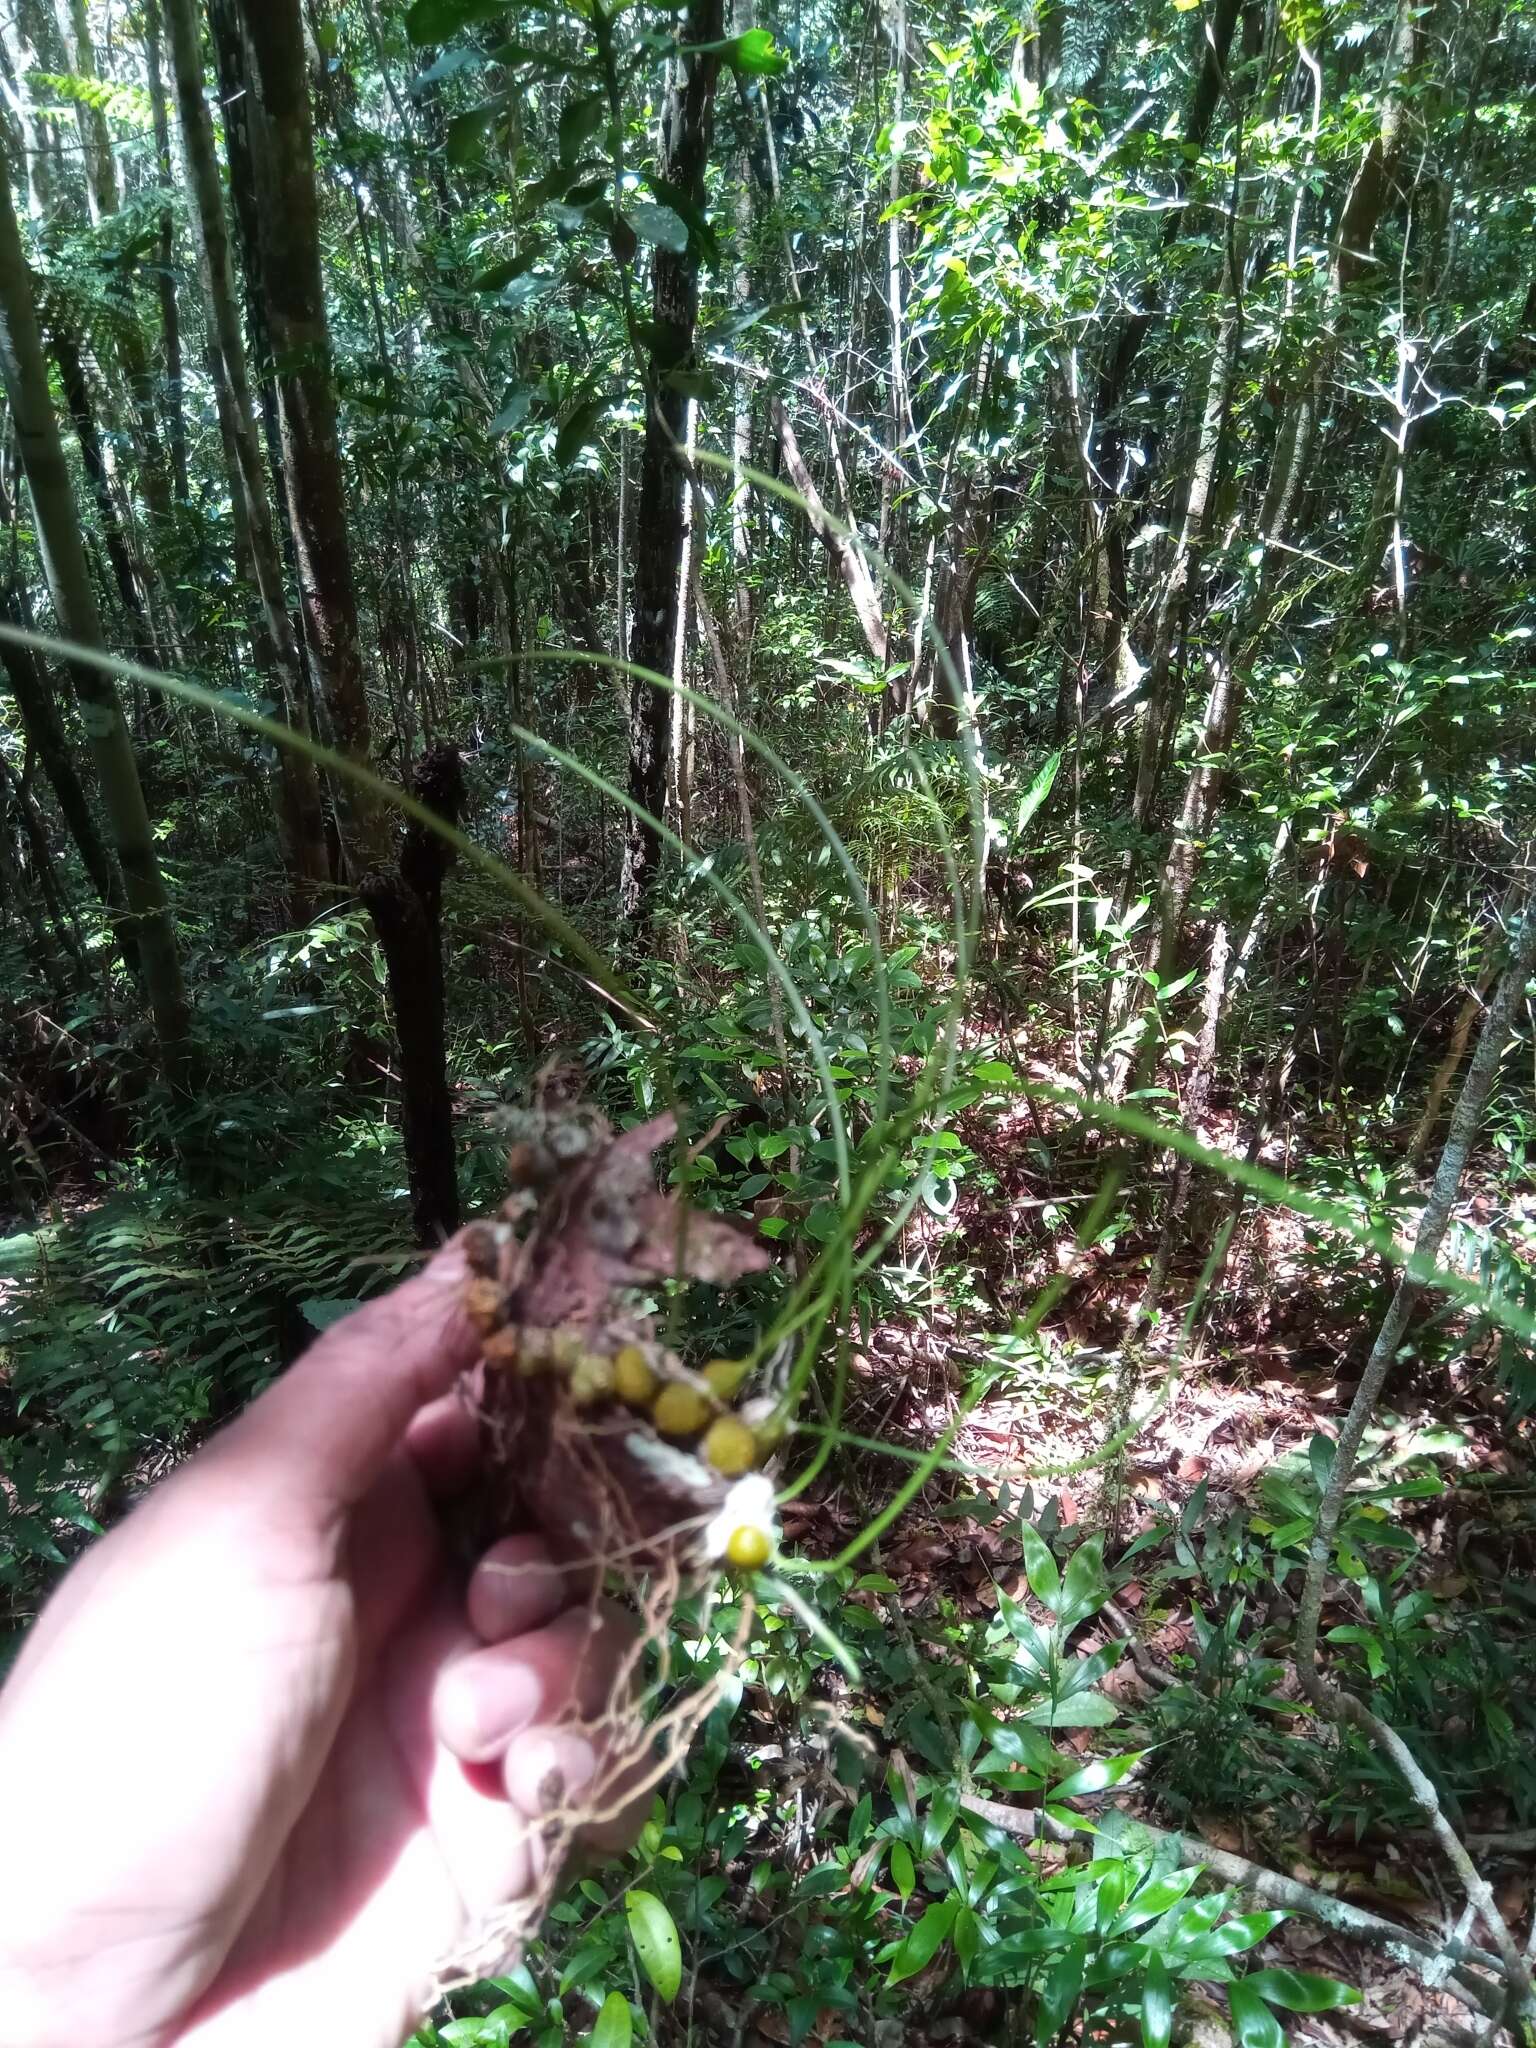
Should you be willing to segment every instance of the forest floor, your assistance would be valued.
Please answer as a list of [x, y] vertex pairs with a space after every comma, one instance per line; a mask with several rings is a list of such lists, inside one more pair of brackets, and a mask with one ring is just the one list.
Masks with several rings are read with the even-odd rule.
[[[1023, 1166], [1029, 1119], [1024, 1110], [965, 1137], [996, 1171], [993, 1193], [969, 1201], [964, 1243], [982, 1294], [1006, 1311], [1061, 1266], [1074, 1272], [1040, 1355], [997, 1373], [953, 1437], [952, 1461], [969, 1470], [936, 1477], [881, 1543], [878, 1562], [927, 1657], [943, 1665], [940, 1622], [982, 1623], [1005, 1600], [1030, 1603], [1024, 1556], [1008, 1525], [1022, 1498], [1044, 1532], [1105, 1528], [1114, 1599], [1076, 1634], [1074, 1651], [1129, 1644], [1102, 1686], [1124, 1718], [1112, 1746], [1147, 1740], [1147, 1757], [1114, 1796], [1119, 1811], [1177, 1831], [1433, 1941], [1487, 1938], [1402, 1800], [1373, 1813], [1369, 1788], [1338, 1799], [1333, 1736], [1314, 1720], [1286, 1655], [1301, 1570], [1278, 1570], [1262, 1544], [1285, 1513], [1265, 1492], [1272, 1474], [1304, 1470], [1317, 1433], [1337, 1436], [1374, 1328], [1354, 1289], [1332, 1288], [1311, 1262], [1298, 1219], [1272, 1210], [1247, 1215], [1204, 1336], [1185, 1352], [1116, 1471], [1095, 1461], [1123, 1383], [1114, 1334], [1129, 1327], [1152, 1245], [1129, 1236], [1083, 1260], [1070, 1252], [1070, 1209]], [[1433, 1667], [1437, 1632], [1454, 1639], [1462, 1613], [1493, 1615], [1525, 1632], [1535, 1551], [1527, 1506], [1536, 1482], [1526, 1431], [1511, 1429], [1488, 1350], [1424, 1368], [1423, 1384], [1398, 1383], [1371, 1439], [1372, 1475], [1412, 1556], [1392, 1592], [1432, 1594], [1435, 1614], [1414, 1646]], [[853, 1355], [847, 1426], [862, 1437], [922, 1451], [952, 1427], [977, 1367], [971, 1318], [941, 1309], [876, 1327]], [[1361, 1987], [1363, 2003], [1345, 2012], [1289, 2019], [1293, 2041], [1468, 2040], [1465, 2005], [1433, 1988], [1433, 1974], [1302, 1916], [1286, 1921], [1259, 1953], [1263, 1961], [1328, 1974]], [[1527, 1774], [1484, 1771], [1456, 1818], [1520, 1940], [1535, 1934], [1536, 1847]], [[890, 1461], [862, 1453], [785, 1512], [787, 1538], [808, 1553], [826, 1555], [858, 1532], [894, 1483]], [[1197, 1641], [1191, 1595], [1215, 1616], [1242, 1601], [1275, 1651], [1261, 1702], [1244, 1684], [1242, 1660], [1214, 1674]], [[919, 1975], [904, 2041], [996, 2040], [996, 1993], [929, 2003]], [[1367, 1630], [1382, 1620], [1357, 1581], [1330, 1580], [1322, 1630]], [[1456, 1748], [1477, 1703], [1419, 1681], [1435, 1744]], [[875, 1688], [846, 1702], [850, 1718], [882, 1750], [889, 1702]], [[1064, 1751], [1103, 1752], [1102, 1730], [1063, 1728], [1054, 1737]], [[1185, 2038], [1227, 2043], [1231, 2024], [1214, 2008]], [[1440, 1483], [1397, 1493], [1393, 1475], [1423, 1469], [1430, 1454]], [[1206, 1715], [1158, 1712], [1171, 1695], [1206, 1698]], [[1497, 1195], [1472, 1186], [1461, 1206], [1474, 1220]], [[1092, 1852], [1040, 1843], [1044, 1859]]]
[[[1464, 2004], [1436, 1988], [1436, 1970], [1383, 1952], [1387, 1928], [1485, 1946], [1487, 1937], [1389, 1773], [1346, 1758], [1306, 1704], [1288, 1653], [1302, 1558], [1265, 1547], [1287, 1515], [1275, 1478], [1306, 1473], [1313, 1439], [1339, 1433], [1385, 1295], [1312, 1259], [1304, 1227], [1288, 1211], [1248, 1210], [1203, 1333], [1187, 1348], [1170, 1338], [1134, 1402], [1148, 1416], [1118, 1467], [1099, 1455], [1125, 1385], [1115, 1334], [1131, 1325], [1152, 1244], [1129, 1234], [1083, 1258], [1071, 1249], [1071, 1173], [1033, 1171], [1048, 1134], [1030, 1109], [961, 1125], [990, 1179], [962, 1192], [969, 1306], [937, 1286], [928, 1306], [865, 1331], [850, 1359], [847, 1430], [869, 1442], [920, 1453], [955, 1429], [949, 1464], [884, 1536], [876, 1561], [892, 1592], [855, 1594], [926, 1658], [937, 1697], [964, 1700], [963, 1640], [1007, 1603], [1031, 1604], [1024, 1555], [1012, 1531], [1019, 1509], [1068, 1549], [1076, 1531], [1105, 1530], [1113, 1600], [1072, 1638], [1075, 1654], [1127, 1645], [1102, 1687], [1121, 1715], [1109, 1747], [1148, 1747], [1113, 1799], [1117, 1811], [1292, 1880], [1379, 1923], [1374, 1945], [1304, 1916], [1286, 1920], [1256, 1958], [1352, 1981], [1363, 2001], [1348, 2011], [1287, 2019], [1295, 2042], [1471, 2041]], [[1430, 1361], [1396, 1382], [1368, 1440], [1371, 1498], [1402, 1556], [1386, 1605], [1427, 1594], [1421, 1627], [1383, 1630], [1381, 1598], [1366, 1571], [1328, 1581], [1322, 1640], [1384, 1634], [1386, 1667], [1371, 1675], [1423, 1710], [1423, 1754], [1464, 1758], [1455, 1820], [1522, 1943], [1535, 1932], [1536, 1831], [1529, 1769], [1500, 1769], [1475, 1723], [1486, 1709], [1517, 1753], [1531, 1754], [1529, 1717], [1506, 1696], [1525, 1660], [1503, 1661], [1491, 1644], [1528, 1635], [1536, 1550], [1528, 1510], [1536, 1476], [1525, 1427], [1511, 1427], [1491, 1343]], [[875, 1449], [846, 1452], [833, 1473], [784, 1509], [785, 1542], [809, 1556], [833, 1555], [889, 1496], [902, 1467]], [[950, 1969], [942, 1959], [910, 1982], [904, 2020], [886, 2043], [997, 2041], [998, 1993], [939, 1994]], [[766, 1694], [750, 1695], [748, 1713], [788, 1795], [825, 1813], [825, 1763]], [[847, 1727], [905, 1775], [925, 1762], [902, 1751], [901, 1707], [874, 1680], [837, 1702]], [[1037, 1348], [988, 1345], [986, 1391], [976, 1398], [980, 1326], [1008, 1328], [1032, 1293], [1063, 1267], [1072, 1279]], [[1243, 1654], [1213, 1666], [1191, 1610], [1218, 1622], [1247, 1609]], [[938, 1235], [919, 1214], [901, 1251], [909, 1268], [925, 1268]], [[1103, 1753], [1104, 1730], [1066, 1727], [1052, 1737], [1065, 1753]], [[1213, 2006], [1183, 2038], [1231, 2043], [1231, 2023]], [[767, 2011], [734, 2040], [783, 2044], [782, 2015]], [[1475, 1222], [1499, 1196], [1491, 1184], [1464, 1191], [1462, 1213]], [[828, 2009], [810, 2039], [842, 2035], [847, 2017]], [[1036, 1842], [1044, 1863], [1093, 1850]], [[1093, 1188], [1095, 1161], [1084, 1159], [1072, 1189]], [[997, 1813], [995, 1781], [978, 1806]], [[1105, 1804], [1077, 1801], [1088, 1822]]]

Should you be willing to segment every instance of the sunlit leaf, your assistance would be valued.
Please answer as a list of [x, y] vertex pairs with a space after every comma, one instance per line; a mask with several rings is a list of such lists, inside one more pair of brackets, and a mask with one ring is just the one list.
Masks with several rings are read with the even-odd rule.
[[681, 1984], [682, 1964], [680, 1941], [675, 1923], [665, 1904], [650, 1891], [630, 1888], [625, 1894], [626, 1917], [632, 1943], [643, 1970], [658, 1995], [668, 2004], [676, 1997]]
[[620, 1993], [616, 1991], [609, 1994], [602, 2005], [596, 2023], [584, 2040], [583, 2048], [629, 2048], [633, 2038], [633, 2016], [629, 2001]]

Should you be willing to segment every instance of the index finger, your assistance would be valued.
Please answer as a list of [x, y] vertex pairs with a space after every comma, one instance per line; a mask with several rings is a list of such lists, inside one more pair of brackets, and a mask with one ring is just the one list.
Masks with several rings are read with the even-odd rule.
[[365, 1494], [400, 1444], [410, 1422], [424, 1406], [446, 1393], [478, 1357], [479, 1340], [461, 1308], [466, 1267], [458, 1240], [444, 1247], [421, 1272], [331, 1325], [225, 1435], [230, 1453], [271, 1462], [271, 1477], [313, 1503], [345, 1510]]

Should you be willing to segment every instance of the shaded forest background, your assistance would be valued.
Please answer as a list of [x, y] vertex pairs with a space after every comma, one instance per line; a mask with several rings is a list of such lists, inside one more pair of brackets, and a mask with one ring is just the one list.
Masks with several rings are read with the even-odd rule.
[[[698, 1355], [742, 1355], [825, 1275], [826, 1344], [783, 1466], [786, 1550], [833, 1567], [758, 1610], [735, 1685], [624, 1869], [580, 1882], [521, 1969], [444, 2007], [427, 2041], [784, 2041], [1529, 2039], [1532, 1908], [1532, 1046], [1536, 465], [1536, 18], [1527, 0], [1079, 0], [1022, 9], [854, 1], [16, 0], [0, 11], [0, 1112], [3, 1116], [0, 1597], [13, 1641], [79, 1545], [346, 1309], [504, 1191], [503, 1111], [557, 1072], [622, 1123], [679, 1104], [692, 1198], [745, 1219], [776, 1247], [775, 1274], [685, 1311]], [[725, 1660], [741, 1591], [674, 1624], [701, 1672]], [[622, 1909], [637, 1889], [682, 1933], [684, 1995]]]

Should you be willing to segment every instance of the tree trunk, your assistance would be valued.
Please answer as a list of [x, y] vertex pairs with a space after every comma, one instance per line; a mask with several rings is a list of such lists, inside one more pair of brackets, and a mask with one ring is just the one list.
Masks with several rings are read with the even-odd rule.
[[[739, 369], [733, 376], [732, 457], [735, 469], [730, 492], [730, 528], [733, 634], [743, 658], [751, 640], [753, 615], [750, 526], [751, 486], [740, 473], [752, 463], [753, 404], [750, 378]], [[734, 206], [736, 239], [739, 256], [733, 279], [733, 293], [738, 308], [745, 312], [752, 300], [752, 276], [745, 254], [750, 249], [753, 221], [753, 189], [749, 140], [744, 134]], [[732, 0], [731, 31], [739, 36], [753, 27], [753, 0]]]
[[[0, 366], [15, 425], [19, 455], [33, 503], [42, 555], [57, 618], [65, 636], [91, 651], [106, 651], [52, 401], [32, 290], [8, 177], [0, 177]], [[70, 669], [121, 870], [145, 988], [168, 1072], [178, 1071], [188, 1032], [188, 1013], [172, 918], [156, 856], [152, 829], [121, 705], [111, 675], [96, 667], [76, 662]]]
[[[1536, 898], [1527, 892], [1512, 957], [1489, 1004], [1415, 1236], [1410, 1260], [1402, 1271], [1339, 1435], [1308, 1548], [1307, 1566], [1297, 1612], [1294, 1653], [1298, 1678], [1311, 1704], [1338, 1722], [1355, 1724], [1391, 1759], [1464, 1885], [1470, 1904], [1481, 1913], [1518, 1989], [1530, 1997], [1529, 1965], [1515, 1946], [1490, 1889], [1446, 1819], [1432, 1785], [1408, 1745], [1358, 1697], [1336, 1686], [1318, 1662], [1321, 1610], [1328, 1569], [1365, 1434], [1388, 1377], [1402, 1350], [1412, 1313], [1424, 1290], [1422, 1274], [1436, 1263], [1502, 1061], [1514, 1019], [1536, 967]], [[1533, 851], [1526, 849], [1527, 874]]]
[[[93, 225], [115, 214], [119, 204], [117, 180], [109, 131], [102, 108], [83, 99], [77, 104], [76, 113], [82, 142]], [[97, 75], [87, 0], [70, 0], [70, 17], [74, 48], [74, 70], [76, 77], [95, 83]]]
[[[451, 1099], [446, 1069], [445, 994], [441, 931], [442, 884], [453, 851], [440, 836], [413, 818], [406, 827], [397, 864], [374, 870], [362, 880], [361, 894], [373, 918], [385, 956], [391, 1005], [399, 1041], [403, 1131], [415, 1231], [422, 1244], [436, 1243], [457, 1228], [460, 1218]], [[411, 792], [449, 823], [456, 823], [466, 793], [458, 750], [446, 745], [424, 755], [411, 778]]]
[[[307, 91], [302, 24], [297, 0], [240, 0], [239, 15], [246, 61], [247, 119], [258, 210], [259, 268], [264, 315], [275, 362], [284, 474], [306, 636], [334, 742], [343, 754], [364, 765], [370, 760], [371, 732], [361, 650], [357, 590], [347, 522], [330, 343], [323, 293], [311, 113]], [[387, 862], [390, 850], [388, 818], [376, 799], [349, 780], [340, 793], [347, 856], [357, 877]]]
[[[89, 878], [108, 911], [118, 918], [125, 907], [122, 879], [102, 837], [74, 761], [73, 753], [46, 673], [32, 648], [0, 642], [0, 656], [28, 743], [34, 747]], [[0, 614], [6, 624], [22, 628], [28, 626], [13, 594], [0, 601]]]
[[[266, 653], [286, 722], [303, 736], [309, 730], [299, 650], [288, 610], [280, 557], [274, 536], [234, 288], [233, 268], [210, 115], [204, 93], [199, 26], [193, 0], [166, 0], [166, 15], [193, 223], [207, 311], [216, 387], [235, 459], [230, 486], [244, 516], [236, 523], [245, 536], [262, 609]], [[295, 747], [279, 750], [279, 809], [286, 864], [294, 887], [296, 913], [303, 917], [313, 906], [313, 892], [329, 881], [319, 780], [313, 761]]]
[[[83, 225], [86, 212], [64, 160], [62, 125], [39, 109], [35, 92], [27, 93], [29, 116], [25, 123], [26, 167], [31, 208], [45, 230], [63, 223]], [[15, 20], [18, 48], [17, 73], [23, 78], [34, 71], [54, 75], [69, 70], [53, 0], [19, 0]]]
[[[688, 481], [676, 456], [685, 432], [687, 399], [671, 377], [691, 364], [698, 307], [697, 255], [691, 243], [682, 253], [657, 247], [652, 265], [652, 317], [656, 335], [647, 371], [647, 417], [637, 516], [630, 659], [653, 672], [669, 674], [678, 627], [678, 603]], [[628, 794], [646, 815], [629, 817], [619, 895], [619, 916], [632, 931], [646, 923], [660, 867], [662, 845], [655, 824], [665, 804], [671, 693], [637, 677], [630, 682]], [[723, 38], [723, 0], [692, 0], [681, 31], [686, 54], [678, 56], [662, 116], [657, 176], [702, 209], [719, 58], [711, 47]]]
[[775, 394], [769, 401], [770, 419], [778, 440], [789, 479], [803, 500], [812, 530], [821, 541], [845, 585], [866, 644], [872, 656], [884, 667], [889, 655], [889, 635], [881, 610], [879, 595], [865, 559], [857, 546], [831, 523], [823, 501], [803, 457], [783, 401]]
[[120, 604], [132, 625], [134, 657], [145, 666], [163, 666], [149, 619], [149, 574], [125, 532], [114, 496], [78, 336], [59, 325], [51, 328], [49, 343], [81, 454], [82, 464], [96, 504], [100, 527]]
[[[286, 493], [312, 659], [337, 747], [359, 766], [370, 764], [371, 735], [321, 270], [312, 127], [299, 0], [238, 0], [251, 149], [258, 198], [263, 309], [275, 359]], [[390, 1003], [400, 1040], [403, 1133], [416, 1227], [424, 1243], [451, 1232], [458, 1220], [451, 1099], [446, 1076], [439, 902], [447, 855], [440, 838], [413, 824], [396, 859], [387, 807], [372, 791], [344, 776], [338, 788], [347, 860], [384, 947]], [[425, 801], [453, 820], [463, 794], [455, 750], [443, 747], [425, 758], [417, 773]]]
[[[174, 492], [177, 502], [185, 505], [189, 499], [188, 452], [180, 326], [174, 262], [174, 223], [169, 203], [162, 209], [155, 264], [157, 288], [160, 302], [164, 389], [163, 404], [170, 448]], [[167, 112], [161, 60], [161, 30], [158, 0], [146, 0], [144, 15], [145, 52], [160, 185], [168, 195], [174, 190]]]

